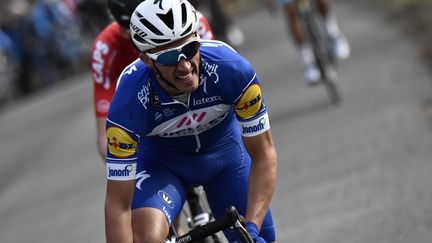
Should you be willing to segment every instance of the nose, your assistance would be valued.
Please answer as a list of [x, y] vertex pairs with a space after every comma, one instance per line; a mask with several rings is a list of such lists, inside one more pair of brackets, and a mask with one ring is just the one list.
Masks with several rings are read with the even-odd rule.
[[191, 66], [192, 66], [190, 61], [184, 58], [181, 58], [178, 64], [177, 65], [177, 69], [181, 70], [190, 71]]

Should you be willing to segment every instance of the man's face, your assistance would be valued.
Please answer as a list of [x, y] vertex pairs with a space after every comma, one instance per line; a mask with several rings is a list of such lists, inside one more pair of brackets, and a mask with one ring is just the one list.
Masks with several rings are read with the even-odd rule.
[[175, 95], [181, 93], [190, 93], [197, 89], [199, 84], [199, 64], [200, 60], [199, 53], [199, 37], [195, 34], [191, 34], [191, 35], [162, 47], [155, 48], [149, 51], [148, 54], [142, 54], [141, 59], [149, 66], [159, 71], [163, 78], [167, 80], [174, 88], [157, 78], [159, 83], [169, 95]]

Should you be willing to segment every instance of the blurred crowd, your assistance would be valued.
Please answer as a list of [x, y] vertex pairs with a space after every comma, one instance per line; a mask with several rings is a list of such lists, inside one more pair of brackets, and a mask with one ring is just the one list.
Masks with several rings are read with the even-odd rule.
[[[26, 96], [36, 91], [66, 79], [70, 75], [89, 70], [89, 55], [92, 42], [99, 32], [112, 21], [107, 9], [106, 0], [0, 0], [0, 106], [8, 101]], [[210, 22], [216, 38], [227, 42], [235, 47], [241, 46], [244, 40], [243, 34], [235, 23], [234, 15], [239, 14], [235, 5], [243, 5], [241, 0], [190, 0], [193, 5], [202, 11]]]
[[16, 98], [22, 97], [62, 80], [69, 75], [82, 71], [88, 71], [89, 51], [92, 40], [103, 27], [111, 21], [106, 9], [105, 0], [10, 0], [1, 2], [0, 19], [0, 104]]

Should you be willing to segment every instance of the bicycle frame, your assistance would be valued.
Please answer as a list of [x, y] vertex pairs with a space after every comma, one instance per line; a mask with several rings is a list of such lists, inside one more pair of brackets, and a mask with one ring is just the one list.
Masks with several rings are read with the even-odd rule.
[[[193, 188], [189, 189], [186, 195], [187, 201], [189, 208], [190, 213], [188, 216], [185, 210], [182, 210], [186, 217], [186, 221], [190, 229], [192, 229], [205, 224], [209, 223], [213, 218], [211, 211], [206, 198], [205, 193], [201, 187]], [[200, 243], [220, 243], [221, 241], [219, 234], [213, 234], [205, 239]]]

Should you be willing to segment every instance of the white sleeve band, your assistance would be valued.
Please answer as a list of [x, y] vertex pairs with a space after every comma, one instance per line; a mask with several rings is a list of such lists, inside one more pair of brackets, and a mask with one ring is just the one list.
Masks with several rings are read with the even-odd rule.
[[246, 137], [250, 137], [258, 135], [270, 129], [270, 124], [267, 112], [260, 116], [250, 121], [245, 122], [239, 121], [240, 128], [241, 130], [242, 136]]
[[112, 180], [122, 181], [133, 180], [135, 179], [136, 169], [136, 163], [127, 164], [123, 164], [111, 163], [107, 162], [106, 164], [107, 170], [107, 179]]

